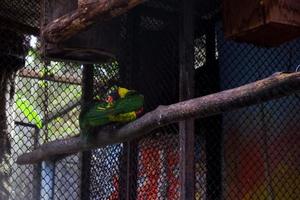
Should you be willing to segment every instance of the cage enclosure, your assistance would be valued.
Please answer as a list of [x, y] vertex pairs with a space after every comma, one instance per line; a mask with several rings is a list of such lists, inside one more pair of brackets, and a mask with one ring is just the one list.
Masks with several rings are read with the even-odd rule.
[[[221, 2], [217, 0], [151, 0], [144, 2], [120, 16], [79, 33], [72, 38], [57, 44], [44, 41], [37, 32], [41, 14], [43, 28], [52, 21], [88, 5], [93, 6], [99, 2], [116, 2], [108, 0], [47, 0], [42, 4], [29, 0], [3, 0], [0, 4], [0, 49], [1, 67], [24, 67], [16, 73], [8, 104], [7, 96], [0, 92], [0, 119], [7, 117], [9, 121], [1, 120], [0, 137], [8, 132], [11, 143], [6, 152], [8, 158], [0, 161], [0, 199], [21, 200], [100, 200], [165, 200], [230, 200], [269, 199], [298, 200], [299, 186], [300, 131], [300, 99], [298, 94], [275, 99], [274, 95], [283, 95], [299, 87], [300, 72], [292, 85], [272, 87], [255, 81], [268, 77], [277, 84], [286, 79], [277, 79], [275, 72], [294, 72], [300, 62], [300, 40], [296, 39], [274, 48], [265, 48], [234, 40], [228, 40], [224, 32], [226, 24], [222, 19]], [[164, 126], [148, 132], [136, 131], [134, 137], [123, 137], [116, 143], [117, 134], [110, 132], [103, 136], [102, 127], [95, 131], [96, 140], [82, 145], [80, 136], [79, 114], [91, 99], [104, 96], [116, 84], [137, 91], [145, 96], [145, 115], [159, 107], [164, 107], [191, 98], [207, 99], [198, 108], [206, 109], [210, 104], [206, 96], [221, 92], [223, 98], [216, 98], [214, 103], [220, 103], [224, 106], [211, 116], [204, 115], [196, 120], [185, 120]], [[227, 95], [230, 89], [244, 87], [248, 83], [256, 85], [252, 92], [238, 92], [246, 97], [236, 103], [240, 109], [224, 102], [224, 90]], [[252, 93], [259, 86], [273, 88], [270, 92], [261, 92], [264, 98], [258, 98]], [[117, 131], [127, 127], [138, 130], [135, 121], [120, 127], [116, 125]], [[253, 102], [245, 105], [247, 98], [254, 98]], [[43, 53], [38, 51], [42, 42], [44, 47]], [[25, 156], [27, 162], [17, 162]], [[128, 2], [139, 2], [139, 0], [128, 0]], [[3, 128], [6, 122], [9, 129]], [[228, 99], [235, 99], [234, 94]]]
[[[120, 18], [116, 18], [110, 21], [100, 23], [93, 26], [87, 30], [78, 33], [65, 41], [58, 43], [51, 43], [44, 40], [42, 46], [42, 54], [47, 58], [55, 60], [62, 60], [75, 61], [83, 63], [100, 63], [112, 61], [116, 56], [117, 50], [119, 43], [118, 41], [120, 32]], [[42, 28], [50, 22], [64, 15], [74, 12], [78, 9], [84, 5], [88, 5], [92, 2], [87, 1], [69, 0], [44, 0], [42, 6], [44, 11], [42, 14]]]

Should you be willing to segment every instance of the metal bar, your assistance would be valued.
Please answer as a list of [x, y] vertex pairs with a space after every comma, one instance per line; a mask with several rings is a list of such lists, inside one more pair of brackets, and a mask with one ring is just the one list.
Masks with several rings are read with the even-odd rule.
[[119, 189], [120, 187], [119, 194], [119, 199], [126, 200], [136, 199], [137, 193], [136, 188], [137, 190], [137, 179], [138, 167], [137, 169], [138, 160], [137, 141], [130, 141], [132, 142], [128, 142], [124, 143], [122, 153], [120, 157], [120, 174]]
[[66, 107], [54, 113], [50, 113], [47, 119], [48, 120], [43, 120], [43, 125], [49, 124], [51, 122], [55, 119], [68, 113], [74, 109], [76, 107], [80, 105], [80, 101], [72, 101], [70, 102], [65, 106]]
[[[179, 85], [180, 101], [186, 100], [194, 97], [194, 23], [193, 8], [194, 0], [182, 0], [181, 3], [180, 17], [179, 38], [179, 58], [180, 76]], [[190, 120], [186, 120], [179, 123], [180, 151], [180, 200], [186, 200], [195, 199], [194, 172], [194, 133], [195, 135], [194, 126], [194, 119]]]
[[41, 197], [43, 197], [42, 199], [52, 200], [56, 198], [54, 198], [55, 192], [54, 194], [55, 178], [55, 162], [48, 160], [42, 162], [41, 183]]
[[120, 155], [119, 160], [119, 192], [118, 196], [120, 200], [123, 200], [127, 198], [127, 175], [128, 169], [127, 171], [127, 166], [128, 158], [127, 160], [128, 154], [128, 146], [127, 148], [128, 143], [124, 143], [123, 145], [122, 152]]
[[128, 143], [128, 147], [127, 152], [128, 150], [127, 161], [127, 200], [136, 199], [137, 195], [137, 182], [138, 164], [138, 151], [137, 147], [138, 143], [137, 141], [131, 141], [129, 142]]
[[[125, 199], [127, 200], [136, 199], [137, 195], [137, 176], [138, 171], [137, 167], [138, 163], [138, 140], [133, 140], [124, 143], [123, 150], [121, 157], [120, 168], [120, 178], [119, 189], [120, 187], [119, 199]], [[138, 32], [140, 19], [140, 10], [136, 10], [129, 14], [127, 23], [128, 31], [128, 36], [127, 41], [129, 42], [128, 46], [128, 50], [129, 54], [126, 58], [128, 62], [124, 66], [123, 64], [120, 71], [121, 83], [125, 86], [131, 88], [138, 89], [138, 77], [139, 63], [138, 64], [139, 56], [139, 48], [137, 32]], [[125, 168], [127, 170], [121, 170]]]
[[17, 125], [22, 126], [34, 128], [36, 128], [38, 127], [34, 124], [23, 122], [17, 121], [13, 122]]
[[52, 200], [57, 198], [57, 196], [55, 194], [55, 187], [56, 175], [55, 177], [56, 171], [56, 162], [54, 161], [49, 161], [47, 162], [51, 162], [52, 168], [52, 174], [53, 176], [52, 181], [53, 179], [51, 187], [52, 188], [51, 191], [52, 195], [51, 193]]
[[[93, 65], [84, 65], [83, 69], [82, 88], [82, 109], [87, 109], [87, 105], [93, 100], [93, 82], [94, 78], [93, 73], [94, 75], [93, 69]], [[89, 190], [90, 182], [90, 177], [91, 157], [91, 151], [86, 151], [82, 153], [81, 162], [82, 162], [81, 169], [81, 198], [82, 200], [89, 199], [90, 192]]]
[[[131, 66], [129, 85], [130, 87], [140, 91], [138, 87], [139, 87], [138, 79], [139, 80], [140, 80], [138, 76], [139, 76], [139, 57], [140, 59], [139, 48], [138, 29], [140, 29], [140, 10], [137, 10], [131, 14], [130, 17], [132, 21], [132, 25], [130, 30], [131, 34], [132, 47], [131, 52]], [[137, 199], [137, 188], [138, 166], [138, 140], [132, 140], [127, 143], [127, 149], [128, 153], [127, 158], [127, 200]]]
[[[41, 171], [42, 169], [41, 162], [38, 163], [34, 165], [33, 174], [33, 198], [36, 200], [40, 200], [41, 198]], [[39, 139], [40, 129], [36, 127], [35, 126], [34, 133], [34, 149], [38, 148], [39, 144]]]
[[[207, 168], [206, 183], [206, 194], [208, 200], [220, 200], [222, 191], [222, 115], [216, 115], [218, 116], [211, 117], [207, 119], [209, 124], [213, 124], [215, 126], [210, 129], [210, 133], [205, 135], [206, 145], [206, 164]], [[210, 83], [210, 93], [214, 93], [220, 91], [219, 68], [216, 58], [215, 25], [212, 20], [207, 26], [206, 37], [206, 52], [207, 56], [206, 61], [207, 68], [210, 72], [209, 73], [210, 77], [213, 77], [214, 79], [212, 83]]]

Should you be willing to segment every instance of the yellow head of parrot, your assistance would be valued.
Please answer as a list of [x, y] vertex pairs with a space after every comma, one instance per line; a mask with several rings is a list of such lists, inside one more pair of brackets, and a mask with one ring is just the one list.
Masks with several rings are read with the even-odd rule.
[[129, 91], [128, 89], [120, 87], [118, 87], [118, 93], [120, 97], [120, 98], [124, 98], [127, 94]]

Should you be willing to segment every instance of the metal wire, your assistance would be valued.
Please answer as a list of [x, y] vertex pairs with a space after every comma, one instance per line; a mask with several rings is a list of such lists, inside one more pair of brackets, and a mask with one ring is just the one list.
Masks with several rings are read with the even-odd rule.
[[[18, 166], [15, 162], [18, 155], [32, 150], [47, 142], [80, 134], [78, 119], [81, 108], [79, 103], [81, 99], [83, 68], [82, 63], [46, 61], [42, 60], [40, 49], [40, 39], [13, 25], [9, 27], [1, 21], [2, 18], [38, 29], [40, 4], [36, 2], [22, 0], [0, 2], [0, 60], [1, 66], [11, 67], [18, 71], [14, 81], [15, 89], [11, 91], [12, 98], [0, 110], [4, 110], [8, 122], [10, 144], [5, 152], [9, 159], [1, 161], [0, 172], [6, 171], [7, 195], [11, 200], [36, 199], [65, 199], [69, 200], [86, 199], [96, 200], [135, 199], [143, 200], [172, 199], [180, 199], [180, 156], [178, 125], [174, 124], [154, 131], [148, 136], [129, 142], [111, 145], [90, 151], [90, 159], [83, 159], [82, 153], [46, 161], [33, 165]], [[299, 163], [300, 131], [299, 119], [300, 97], [291, 96], [221, 115], [195, 120], [195, 199], [289, 199], [298, 200], [300, 175]], [[166, 105], [179, 101], [179, 10], [180, 2], [176, 0], [159, 1], [153, 0], [145, 3], [121, 17], [120, 48], [115, 61], [103, 64], [92, 64], [94, 81], [93, 97], [101, 98], [113, 87], [117, 84], [137, 90], [145, 95], [145, 112], [151, 111], [160, 105]], [[199, 97], [242, 85], [269, 76], [275, 72], [285, 70], [287, 64], [294, 66], [300, 62], [300, 41], [296, 40], [275, 48], [263, 48], [248, 44], [229, 41], [223, 37], [223, 29], [219, 11], [220, 3], [216, 1], [202, 1], [201, 6], [196, 7], [197, 23], [195, 29], [194, 55], [195, 63], [195, 96]], [[300, 70], [299, 64], [295, 71]]]

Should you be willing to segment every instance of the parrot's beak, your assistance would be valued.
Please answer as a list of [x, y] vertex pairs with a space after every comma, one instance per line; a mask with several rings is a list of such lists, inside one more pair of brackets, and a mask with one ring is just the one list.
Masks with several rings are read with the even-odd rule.
[[112, 96], [109, 95], [106, 100], [107, 103], [113, 103], [114, 100]]
[[128, 89], [120, 87], [118, 87], [118, 96], [119, 94], [120, 98], [124, 98], [127, 94], [129, 91]]

